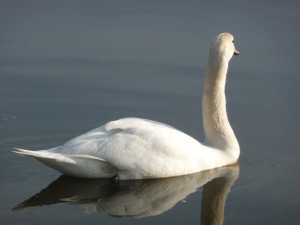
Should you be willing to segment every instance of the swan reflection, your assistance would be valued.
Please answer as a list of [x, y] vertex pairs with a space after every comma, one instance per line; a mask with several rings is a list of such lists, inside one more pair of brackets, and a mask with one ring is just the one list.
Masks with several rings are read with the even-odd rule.
[[103, 212], [112, 216], [123, 217], [135, 217], [139, 218], [144, 217], [158, 215], [170, 209], [199, 188], [204, 185], [203, 191], [201, 219], [203, 224], [222, 224], [223, 222], [225, 201], [232, 185], [238, 177], [239, 171], [238, 165], [225, 167], [184, 176], [162, 179], [148, 180], [121, 181], [118, 183], [113, 183], [108, 179], [81, 179], [62, 176], [53, 182], [39, 193], [19, 204], [13, 210], [17, 211], [33, 207], [47, 205], [63, 203], [77, 204], [79, 206], [83, 207], [86, 213]]

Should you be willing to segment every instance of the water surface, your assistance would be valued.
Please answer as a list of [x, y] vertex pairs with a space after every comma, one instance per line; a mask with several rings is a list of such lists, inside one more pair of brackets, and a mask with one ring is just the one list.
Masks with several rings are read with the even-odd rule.
[[[298, 193], [300, 182], [299, 170], [300, 94], [299, 40], [300, 36], [300, 1], [239, 1], [235, 0], [223, 1], [170, 0], [158, 1], [135, 0], [79, 1], [64, 0], [40, 1], [0, 0], [0, 200], [0, 224], [7, 224], [100, 224], [210, 224], [215, 217], [219, 224], [299, 224], [300, 197]], [[241, 55], [232, 59], [228, 76], [227, 91], [228, 114], [241, 147], [241, 155], [238, 166], [184, 177], [155, 181], [125, 182], [115, 186], [106, 180], [80, 180], [63, 177], [58, 173], [31, 159], [19, 157], [10, 151], [15, 147], [34, 149], [44, 149], [60, 145], [71, 138], [111, 120], [129, 116], [146, 118], [170, 124], [203, 142], [201, 103], [203, 79], [209, 44], [213, 36], [225, 31], [232, 32]], [[221, 199], [218, 213], [208, 210], [210, 206], [207, 202], [212, 202]]]

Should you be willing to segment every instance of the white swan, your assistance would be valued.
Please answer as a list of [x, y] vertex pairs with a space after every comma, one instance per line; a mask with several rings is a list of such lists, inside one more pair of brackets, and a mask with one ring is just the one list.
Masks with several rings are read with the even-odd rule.
[[115, 177], [124, 180], [170, 177], [194, 173], [235, 163], [239, 156], [239, 144], [229, 123], [226, 112], [225, 85], [228, 64], [232, 56], [239, 53], [234, 47], [232, 34], [222, 33], [216, 37], [211, 44], [205, 79], [202, 105], [203, 109], [203, 122], [206, 141], [203, 145], [193, 138], [170, 126], [158, 122], [136, 118], [125, 118], [109, 122], [102, 126], [73, 139], [61, 146], [47, 150], [33, 151], [17, 149], [16, 153], [32, 157], [53, 168], [67, 175], [90, 178], [104, 178]]

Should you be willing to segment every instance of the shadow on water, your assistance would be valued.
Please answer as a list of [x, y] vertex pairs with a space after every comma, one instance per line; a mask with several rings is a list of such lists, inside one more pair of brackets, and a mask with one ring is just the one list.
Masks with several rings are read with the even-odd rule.
[[158, 215], [172, 208], [179, 202], [185, 199], [199, 188], [204, 185], [202, 201], [201, 224], [223, 224], [225, 202], [231, 187], [239, 176], [239, 165], [224, 167], [189, 175], [163, 179], [146, 180], [124, 181], [117, 183], [113, 183], [108, 179], [81, 179], [62, 176], [52, 182], [49, 186], [42, 190], [37, 194], [17, 205], [13, 210], [20, 211], [33, 207], [56, 204], [75, 204], [83, 208], [86, 213], [103, 212], [111, 216], [118, 217], [132, 217], [139, 218]]

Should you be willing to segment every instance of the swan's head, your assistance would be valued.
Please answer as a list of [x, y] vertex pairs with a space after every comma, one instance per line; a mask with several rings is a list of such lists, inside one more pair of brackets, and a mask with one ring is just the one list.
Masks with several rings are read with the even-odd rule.
[[214, 39], [211, 45], [210, 50], [210, 55], [219, 60], [222, 59], [226, 59], [224, 60], [229, 61], [232, 57], [234, 55], [239, 55], [239, 51], [236, 50], [233, 42], [234, 38], [232, 34], [228, 33], [222, 33], [217, 36]]

